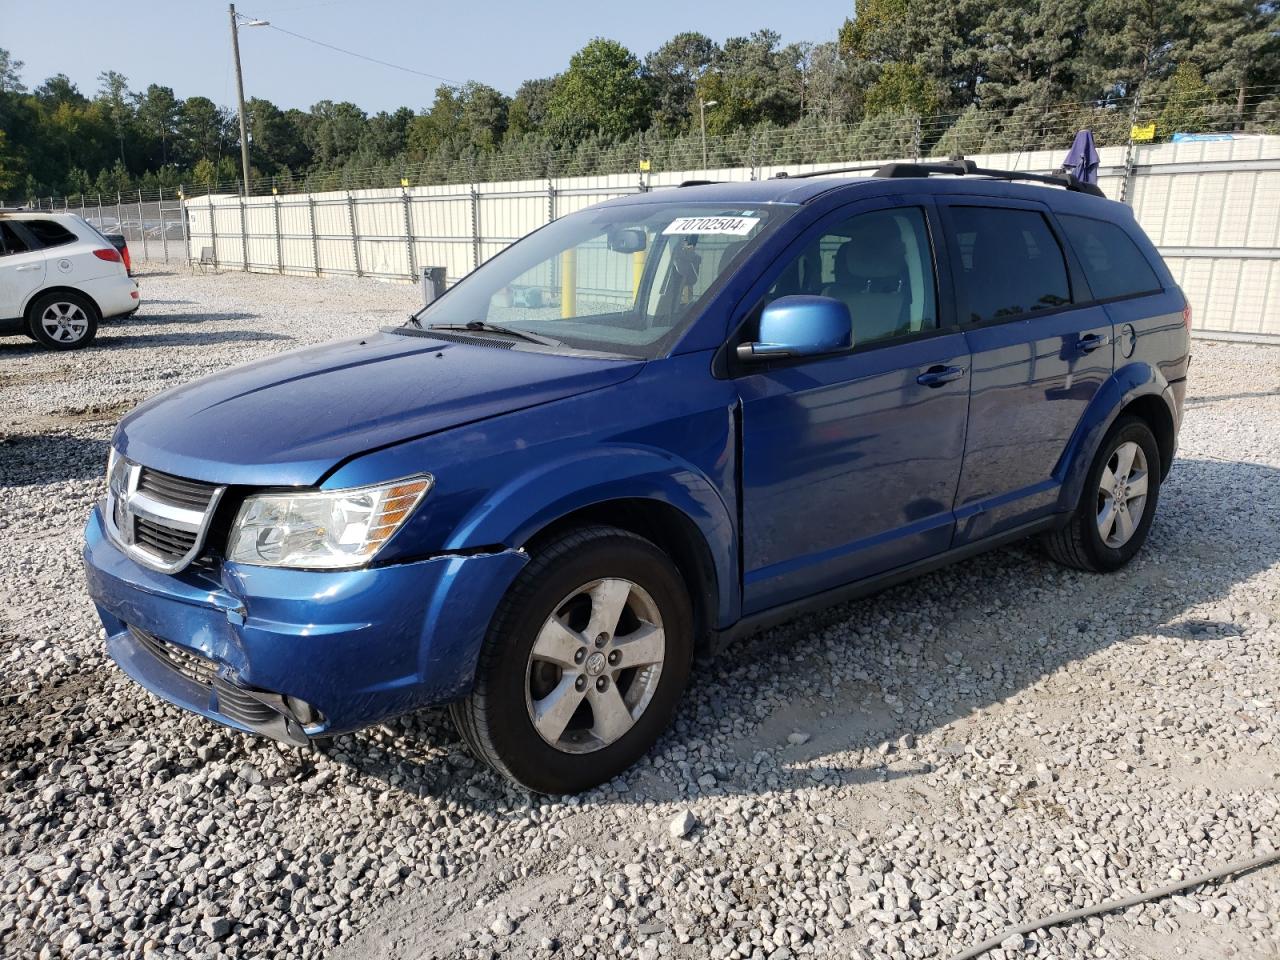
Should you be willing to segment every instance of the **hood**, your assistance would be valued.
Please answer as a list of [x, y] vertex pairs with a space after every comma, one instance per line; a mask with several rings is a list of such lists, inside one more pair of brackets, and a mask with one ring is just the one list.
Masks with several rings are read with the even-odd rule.
[[443, 430], [620, 383], [637, 374], [643, 363], [438, 341], [429, 337], [383, 332], [294, 351], [221, 372], [157, 395], [134, 410], [120, 423], [115, 440], [117, 449], [131, 460], [179, 476], [216, 483], [289, 486], [313, 484], [338, 463], [357, 454]]

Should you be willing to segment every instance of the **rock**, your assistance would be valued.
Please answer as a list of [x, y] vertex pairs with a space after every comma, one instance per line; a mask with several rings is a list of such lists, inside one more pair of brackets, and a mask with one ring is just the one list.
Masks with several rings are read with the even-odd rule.
[[208, 937], [214, 940], [220, 940], [226, 937], [230, 933], [231, 927], [231, 921], [225, 917], [219, 916], [205, 917], [201, 922], [201, 928]]
[[788, 735], [787, 740], [790, 745], [802, 745], [806, 743], [811, 739], [811, 735], [806, 732], [801, 732], [797, 731]]
[[680, 812], [669, 824], [669, 831], [672, 836], [678, 838], [682, 838], [688, 836], [697, 825], [698, 821], [694, 814], [687, 809]]
[[496, 936], [502, 937], [510, 935], [515, 932], [517, 925], [506, 913], [498, 913], [488, 929]]

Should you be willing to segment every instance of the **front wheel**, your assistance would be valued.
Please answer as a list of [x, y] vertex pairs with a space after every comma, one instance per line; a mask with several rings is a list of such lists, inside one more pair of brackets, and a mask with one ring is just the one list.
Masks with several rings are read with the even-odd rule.
[[1079, 504], [1066, 525], [1046, 535], [1043, 541], [1051, 558], [1065, 565], [1092, 572], [1111, 572], [1125, 565], [1138, 551], [1145, 541], [1155, 514], [1161, 480], [1161, 460], [1157, 443], [1147, 423], [1135, 417], [1124, 417], [1116, 423], [1101, 445], [1089, 472]]
[[688, 592], [673, 562], [651, 542], [618, 528], [595, 526], [570, 532], [539, 549], [501, 602], [482, 650], [472, 695], [450, 707], [453, 720], [470, 748], [498, 772], [524, 787], [542, 793], [575, 793], [603, 783], [628, 768], [648, 750], [671, 721], [690, 672], [693, 646], [693, 620]]

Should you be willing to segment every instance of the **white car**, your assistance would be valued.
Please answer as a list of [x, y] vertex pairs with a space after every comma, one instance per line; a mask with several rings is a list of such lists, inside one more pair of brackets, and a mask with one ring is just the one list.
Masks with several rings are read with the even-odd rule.
[[129, 275], [120, 254], [104, 236], [76, 214], [0, 210], [0, 335], [25, 334], [49, 349], [68, 350], [87, 346], [95, 337], [99, 320], [132, 314], [140, 305], [138, 285]]

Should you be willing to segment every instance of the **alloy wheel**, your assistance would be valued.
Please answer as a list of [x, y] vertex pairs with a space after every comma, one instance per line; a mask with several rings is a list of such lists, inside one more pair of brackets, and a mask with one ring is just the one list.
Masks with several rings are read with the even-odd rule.
[[50, 339], [57, 342], [67, 344], [75, 343], [84, 338], [89, 329], [89, 319], [83, 308], [74, 303], [63, 301], [56, 301], [49, 304], [42, 313], [40, 319], [41, 328]]
[[1132, 538], [1142, 519], [1148, 493], [1148, 464], [1142, 447], [1137, 442], [1127, 441], [1120, 444], [1112, 454], [1102, 472], [1099, 482], [1097, 501], [1097, 530], [1104, 544], [1113, 550], [1122, 547]]
[[648, 707], [657, 689], [667, 647], [661, 614], [649, 593], [630, 580], [610, 578], [588, 582], [563, 599], [541, 627], [530, 654], [526, 677], [526, 703], [531, 721], [543, 740], [564, 753], [590, 753], [613, 744], [630, 730]]

